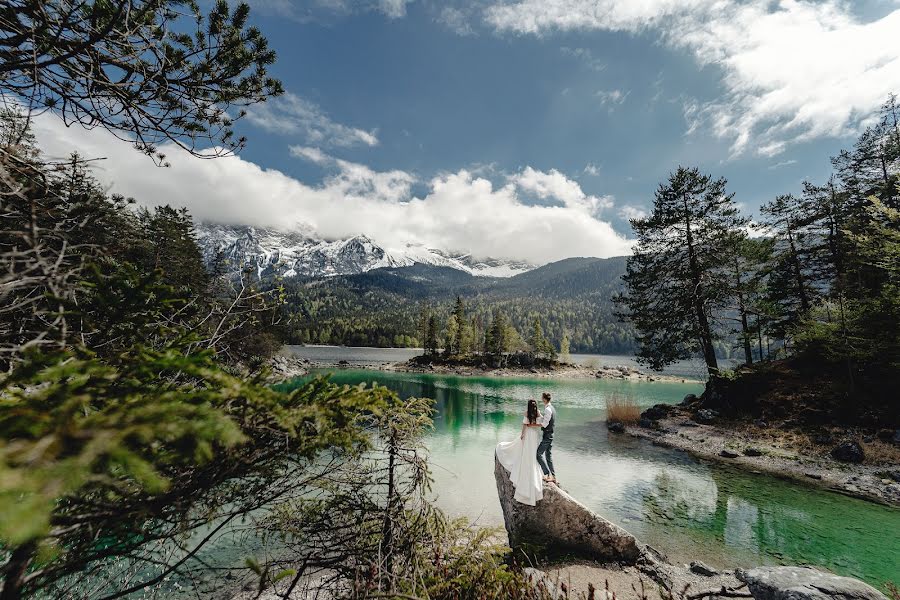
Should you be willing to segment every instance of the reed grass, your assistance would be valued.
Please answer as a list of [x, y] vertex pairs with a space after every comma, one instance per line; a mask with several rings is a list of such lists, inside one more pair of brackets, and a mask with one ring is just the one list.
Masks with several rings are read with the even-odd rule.
[[618, 393], [613, 393], [606, 397], [606, 401], [607, 423], [620, 422], [626, 424], [633, 424], [639, 422], [641, 410], [632, 397], [623, 395]]

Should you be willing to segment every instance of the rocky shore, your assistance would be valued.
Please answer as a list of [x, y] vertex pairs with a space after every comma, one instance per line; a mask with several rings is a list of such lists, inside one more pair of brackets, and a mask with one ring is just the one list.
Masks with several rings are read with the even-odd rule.
[[900, 507], [900, 446], [889, 438], [884, 440], [851, 429], [819, 430], [811, 431], [797, 428], [791, 423], [769, 423], [759, 419], [753, 421], [731, 420], [720, 417], [716, 411], [702, 408], [696, 397], [689, 395], [681, 405], [657, 405], [643, 412], [639, 424], [626, 426], [607, 423], [611, 431], [623, 431], [633, 436], [648, 439], [655, 444], [685, 451], [700, 458], [725, 462], [747, 470], [798, 480], [844, 494]]
[[[511, 549], [516, 553], [526, 555], [534, 566], [525, 570], [533, 585], [545, 588], [556, 598], [600, 597], [605, 600], [624, 598], [631, 600], [699, 600], [719, 598], [751, 598], [755, 600], [887, 600], [881, 592], [859, 580], [833, 574], [821, 569], [805, 566], [772, 566], [718, 571], [698, 561], [685, 565], [673, 564], [658, 550], [639, 542], [633, 535], [589, 510], [556, 485], [544, 484], [544, 498], [534, 507], [523, 505], [513, 500], [514, 488], [505, 469], [495, 459], [495, 479]], [[552, 562], [557, 557], [566, 557], [563, 563]]]
[[566, 363], [559, 363], [551, 367], [494, 367], [487, 364], [471, 365], [446, 363], [438, 361], [423, 364], [413, 361], [395, 362], [351, 362], [347, 360], [315, 361], [297, 359], [305, 368], [327, 370], [356, 368], [395, 372], [424, 373], [450, 375], [465, 377], [540, 378], [551, 379], [603, 379], [628, 381], [697, 383], [697, 380], [683, 377], [647, 373], [627, 365], [608, 365], [594, 366]]

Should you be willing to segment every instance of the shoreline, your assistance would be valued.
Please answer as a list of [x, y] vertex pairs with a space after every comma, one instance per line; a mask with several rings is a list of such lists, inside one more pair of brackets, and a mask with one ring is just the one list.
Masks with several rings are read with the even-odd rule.
[[750, 423], [722, 421], [716, 424], [700, 424], [693, 421], [689, 412], [681, 407], [676, 407], [668, 415], [655, 421], [652, 428], [631, 425], [625, 426], [625, 433], [633, 437], [649, 440], [654, 444], [686, 452], [697, 458], [729, 464], [746, 471], [797, 481], [844, 495], [900, 509], [900, 464], [864, 464], [840, 462], [828, 456], [805, 451], [795, 446], [778, 442], [782, 431], [772, 427], [762, 428]]
[[703, 384], [703, 381], [688, 377], [664, 374], [648, 373], [627, 365], [608, 365], [592, 366], [569, 363], [561, 363], [551, 368], [543, 367], [506, 367], [496, 368], [484, 366], [476, 366], [434, 363], [424, 366], [412, 364], [408, 361], [395, 362], [387, 361], [350, 361], [346, 359], [317, 360], [303, 357], [289, 351], [283, 351], [269, 362], [275, 375], [284, 379], [306, 375], [309, 370], [318, 369], [341, 370], [352, 369], [373, 370], [387, 372], [432, 374], [465, 377], [529, 378], [548, 379], [598, 379], [643, 382], [657, 382]]

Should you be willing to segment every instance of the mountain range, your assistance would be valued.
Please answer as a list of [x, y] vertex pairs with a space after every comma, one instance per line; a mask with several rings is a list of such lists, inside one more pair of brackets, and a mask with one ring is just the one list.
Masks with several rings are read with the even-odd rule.
[[362, 235], [336, 240], [323, 240], [302, 227], [289, 231], [208, 223], [200, 223], [195, 228], [198, 242], [208, 266], [224, 261], [233, 270], [252, 268], [259, 278], [328, 277], [358, 274], [378, 269], [424, 265], [451, 268], [474, 276], [487, 277], [509, 277], [531, 270], [536, 266], [524, 262], [495, 259], [477, 259], [468, 254], [453, 253], [417, 245], [409, 245], [398, 250], [387, 250], [366, 236]]

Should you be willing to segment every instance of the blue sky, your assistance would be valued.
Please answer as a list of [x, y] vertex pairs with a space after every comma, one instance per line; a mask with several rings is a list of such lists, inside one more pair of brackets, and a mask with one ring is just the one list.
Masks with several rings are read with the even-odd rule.
[[[202, 187], [164, 185], [157, 178], [128, 174], [140, 168], [131, 156], [106, 166], [110, 184], [148, 204], [163, 197], [185, 204], [200, 218], [288, 228], [298, 224], [327, 238], [365, 233], [387, 246], [414, 244], [542, 262], [574, 255], [609, 255], [627, 252], [630, 229], [626, 219], [649, 209], [656, 186], [678, 165], [690, 165], [729, 180], [729, 188], [750, 214], [776, 194], [799, 191], [804, 178], [819, 182], [829, 176], [829, 157], [847, 145], [890, 91], [900, 91], [900, 1], [843, 2], [838, 0], [483, 0], [440, 2], [433, 0], [251, 0], [252, 18], [280, 56], [271, 73], [282, 80], [288, 95], [251, 111], [238, 128], [250, 141], [238, 160], [181, 162], [172, 168], [173, 181], [203, 181]], [[60, 153], [75, 134], [47, 125], [46, 142]], [[98, 153], [112, 154], [96, 136], [90, 140]]]

